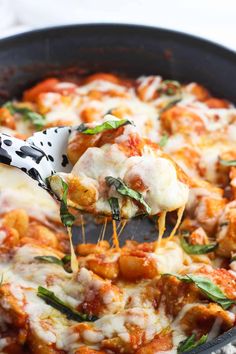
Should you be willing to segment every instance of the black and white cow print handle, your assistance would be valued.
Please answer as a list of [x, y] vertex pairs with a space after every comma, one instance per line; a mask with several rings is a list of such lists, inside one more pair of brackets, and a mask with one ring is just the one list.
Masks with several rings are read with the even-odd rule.
[[39, 186], [47, 190], [46, 178], [57, 172], [70, 172], [72, 166], [68, 160], [66, 152], [67, 150], [68, 139], [71, 132], [71, 127], [60, 127], [58, 128], [50, 128], [44, 131], [35, 133], [34, 135], [25, 141], [15, 138], [4, 133], [0, 134], [0, 162], [9, 165], [16, 167], [20, 169], [34, 179], [38, 181]]

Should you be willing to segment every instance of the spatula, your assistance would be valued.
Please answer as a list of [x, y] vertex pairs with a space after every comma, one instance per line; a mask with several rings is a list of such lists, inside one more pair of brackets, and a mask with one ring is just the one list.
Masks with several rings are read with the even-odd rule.
[[39, 186], [52, 193], [47, 184], [47, 178], [57, 172], [63, 172], [67, 173], [71, 171], [72, 167], [66, 154], [69, 135], [77, 127], [58, 127], [56, 128], [50, 128], [34, 134], [25, 141], [8, 135], [3, 133], [0, 134], [0, 162], [20, 169], [32, 178], [37, 181]]

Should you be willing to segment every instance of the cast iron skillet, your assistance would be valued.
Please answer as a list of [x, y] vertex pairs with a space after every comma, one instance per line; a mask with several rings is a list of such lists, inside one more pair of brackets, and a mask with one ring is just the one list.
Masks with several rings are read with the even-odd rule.
[[[216, 44], [189, 35], [167, 30], [149, 27], [129, 25], [103, 24], [63, 26], [34, 31], [0, 40], [0, 104], [12, 97], [20, 95], [22, 90], [43, 78], [52, 75], [72, 77], [79, 75], [85, 75], [96, 71], [115, 72], [132, 77], [136, 77], [140, 75], [159, 74], [166, 78], [175, 79], [184, 82], [196, 81], [209, 89], [217, 96], [228, 99], [236, 104], [236, 54], [231, 51]], [[146, 240], [147, 235], [150, 241], [157, 236], [154, 227], [147, 219], [143, 221], [138, 219], [129, 224], [123, 237], [134, 238], [140, 241]], [[210, 353], [222, 347], [236, 338], [236, 327], [189, 353], [194, 354], [198, 353], [205, 354]], [[86, 232], [86, 237], [93, 241], [99, 233], [101, 228], [89, 222]]]

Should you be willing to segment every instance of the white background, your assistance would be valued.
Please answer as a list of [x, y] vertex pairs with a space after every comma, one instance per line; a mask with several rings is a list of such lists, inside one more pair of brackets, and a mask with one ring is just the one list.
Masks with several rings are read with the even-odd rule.
[[207, 38], [236, 50], [236, 0], [126, 0], [0, 0], [0, 37], [7, 36], [17, 32], [34, 28], [66, 23], [110, 22], [131, 23], [145, 24], [179, 30]]

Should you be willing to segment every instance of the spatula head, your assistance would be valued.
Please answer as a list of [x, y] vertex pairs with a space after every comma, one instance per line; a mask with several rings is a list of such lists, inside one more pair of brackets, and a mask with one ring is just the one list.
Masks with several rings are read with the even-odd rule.
[[20, 139], [15, 138], [4, 133], [0, 134], [0, 162], [16, 167], [20, 169], [34, 179], [38, 181], [39, 186], [47, 190], [48, 190], [47, 182], [47, 178], [57, 172], [63, 172], [67, 173], [71, 171], [72, 167], [67, 156], [67, 149], [68, 139], [71, 132], [71, 127], [59, 127], [57, 128], [50, 128], [41, 132], [38, 132], [25, 141]]

